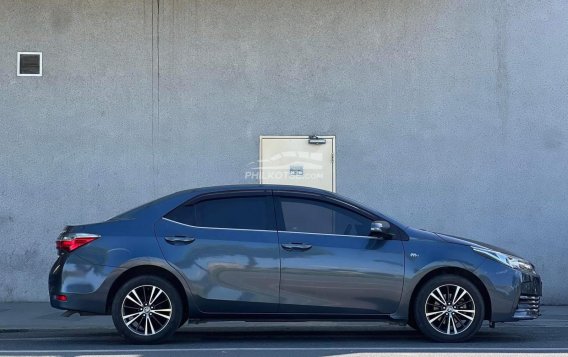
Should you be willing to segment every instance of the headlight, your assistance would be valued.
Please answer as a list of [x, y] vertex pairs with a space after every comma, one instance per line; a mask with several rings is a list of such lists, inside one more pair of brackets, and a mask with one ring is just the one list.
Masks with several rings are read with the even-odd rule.
[[476, 252], [486, 256], [493, 259], [514, 269], [533, 273], [535, 272], [534, 267], [530, 262], [524, 259], [497, 251], [488, 248], [476, 246], [472, 246], [472, 249]]

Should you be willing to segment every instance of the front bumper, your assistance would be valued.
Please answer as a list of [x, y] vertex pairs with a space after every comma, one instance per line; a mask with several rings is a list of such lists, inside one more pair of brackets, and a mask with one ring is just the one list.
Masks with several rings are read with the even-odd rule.
[[537, 275], [522, 274], [521, 290], [516, 309], [513, 316], [514, 320], [527, 320], [534, 319], [540, 316], [540, 302], [542, 294], [542, 283], [540, 277]]
[[518, 303], [516, 311], [514, 313], [513, 318], [517, 320], [528, 320], [535, 319], [540, 316], [540, 296], [531, 296], [521, 295], [519, 299], [519, 303]]
[[542, 284], [540, 276], [535, 273], [526, 273], [508, 267], [491, 259], [487, 258], [485, 262], [476, 270], [476, 275], [481, 279], [487, 290], [490, 304], [490, 314], [486, 317], [489, 321], [498, 322], [510, 322], [522, 320], [535, 319], [540, 315], [540, 298], [542, 295]]

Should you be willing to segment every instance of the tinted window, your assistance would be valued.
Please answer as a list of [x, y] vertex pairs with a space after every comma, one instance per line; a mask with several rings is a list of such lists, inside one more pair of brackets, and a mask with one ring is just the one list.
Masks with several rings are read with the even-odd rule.
[[268, 196], [253, 196], [251, 197], [232, 197], [204, 200], [192, 205], [182, 205], [171, 212], [165, 217], [177, 222], [204, 227], [273, 230], [274, 228], [274, 212], [271, 202], [272, 198]]
[[346, 235], [355, 235], [368, 236], [372, 220], [353, 211], [333, 204], [321, 201], [308, 199], [288, 197], [278, 197], [281, 214], [283, 229], [287, 231]]
[[195, 225], [195, 209], [194, 205], [187, 205], [185, 204], [178, 207], [166, 215], [165, 218], [181, 223], [191, 225]]

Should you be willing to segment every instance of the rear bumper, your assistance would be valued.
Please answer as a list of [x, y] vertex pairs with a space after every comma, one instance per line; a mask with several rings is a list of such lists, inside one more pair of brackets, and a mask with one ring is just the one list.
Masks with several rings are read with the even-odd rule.
[[61, 294], [67, 296], [67, 301], [60, 301], [55, 299], [55, 295], [50, 295], [50, 303], [52, 307], [57, 309], [91, 313], [91, 314], [102, 315], [106, 314], [106, 300], [102, 301], [102, 302], [98, 300], [98, 298], [94, 296], [89, 296], [92, 294]]
[[[50, 303], [52, 307], [59, 309], [86, 312], [97, 314], [103, 314], [107, 313], [107, 297], [113, 282], [124, 270], [119, 268], [94, 265], [87, 262], [78, 257], [71, 255], [67, 255], [59, 257], [52, 267], [49, 273], [48, 284]], [[65, 295], [67, 301], [60, 301], [55, 298], [59, 295]]]

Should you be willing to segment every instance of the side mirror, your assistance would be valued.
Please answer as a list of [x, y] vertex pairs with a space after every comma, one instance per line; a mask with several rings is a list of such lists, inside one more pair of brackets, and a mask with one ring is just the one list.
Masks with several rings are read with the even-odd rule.
[[390, 226], [389, 222], [384, 221], [374, 221], [371, 223], [370, 234], [372, 236], [376, 236], [383, 237], [387, 236], [389, 238], [393, 236], [390, 232], [389, 234]]

